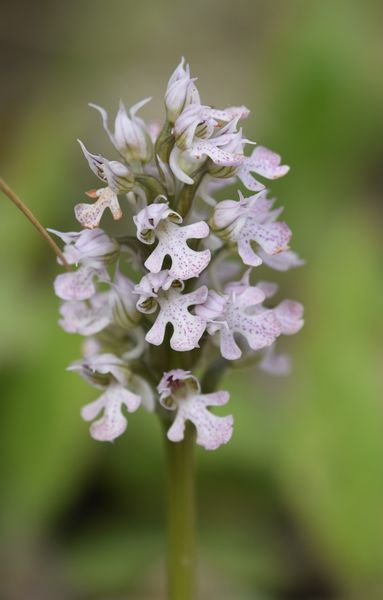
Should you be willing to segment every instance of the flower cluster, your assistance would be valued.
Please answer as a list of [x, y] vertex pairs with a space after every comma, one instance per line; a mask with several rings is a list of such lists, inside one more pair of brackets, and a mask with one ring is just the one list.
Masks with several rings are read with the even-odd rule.
[[[167, 437], [174, 442], [182, 441], [187, 421], [195, 427], [196, 443], [211, 451], [230, 440], [233, 426], [233, 416], [217, 416], [208, 408], [226, 404], [230, 398], [227, 391], [215, 391], [215, 372], [222, 372], [233, 361], [249, 360], [270, 373], [282, 374], [288, 369], [287, 357], [275, 351], [278, 336], [295, 334], [303, 325], [303, 309], [300, 303], [288, 299], [276, 304], [271, 299], [278, 289], [275, 284], [263, 281], [252, 283], [252, 273], [261, 263], [282, 272], [303, 262], [289, 247], [291, 231], [279, 218], [282, 209], [275, 209], [264, 184], [256, 178], [271, 180], [285, 175], [289, 171], [274, 152], [256, 145], [248, 156], [243, 149], [252, 142], [244, 137], [240, 123], [250, 115], [245, 106], [232, 106], [221, 110], [202, 104], [188, 65], [182, 60], [169, 80], [165, 95], [166, 120], [162, 128], [155, 123], [147, 123], [137, 114], [150, 99], [145, 99], [127, 110], [121, 101], [112, 129], [106, 110], [91, 104], [101, 115], [103, 126], [118, 155], [117, 160], [90, 153], [81, 141], [81, 149], [92, 171], [101, 182], [101, 187], [86, 193], [93, 201], [75, 205], [75, 217], [82, 227], [81, 231], [65, 233], [50, 230], [64, 242], [63, 255], [73, 270], [57, 276], [54, 285], [56, 294], [62, 299], [60, 324], [66, 332], [84, 335], [83, 358], [69, 367], [102, 392], [99, 398], [82, 409], [82, 418], [92, 422], [89, 433], [97, 440], [110, 441], [121, 435], [127, 427], [126, 414], [143, 407], [158, 414], [168, 427]], [[100, 224], [108, 208], [114, 220], [124, 219], [123, 234], [113, 238]], [[238, 181], [243, 185], [238, 198], [216, 201], [215, 192]], [[202, 374], [200, 382], [192, 371]]]

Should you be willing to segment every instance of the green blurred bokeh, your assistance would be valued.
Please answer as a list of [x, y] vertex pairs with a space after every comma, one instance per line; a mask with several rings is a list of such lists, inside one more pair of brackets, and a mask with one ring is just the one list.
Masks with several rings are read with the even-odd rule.
[[[97, 115], [86, 106], [90, 100], [114, 110], [121, 95], [128, 105], [151, 94], [155, 99], [145, 110], [146, 118], [162, 118], [165, 82], [183, 54], [198, 77], [203, 100], [216, 105], [245, 104], [253, 110], [246, 127], [247, 136], [279, 152], [291, 167], [289, 176], [271, 185], [294, 232], [293, 247], [308, 260], [305, 268], [278, 276], [282, 294], [305, 302], [307, 323], [301, 334], [286, 340], [285, 347], [293, 354], [294, 370], [289, 378], [273, 379], [254, 371], [232, 372], [224, 383], [232, 393], [231, 407], [236, 423], [232, 443], [215, 453], [198, 453], [199, 488], [201, 598], [278, 600], [383, 599], [383, 560], [382, 251], [383, 68], [382, 5], [381, 1], [239, 0], [131, 2], [122, 0], [2, 2], [0, 6], [0, 158], [2, 175], [47, 226], [62, 230], [76, 228], [72, 208], [95, 183], [75, 141], [80, 136], [93, 151], [109, 152]], [[51, 286], [58, 267], [47, 246], [8, 201], [1, 196], [0, 375], [1, 379], [0, 494], [1, 552], [0, 598], [6, 600], [155, 600], [163, 598], [164, 513], [162, 440], [156, 420], [144, 413], [131, 416], [127, 434], [110, 446], [92, 442], [78, 410], [95, 393], [64, 368], [80, 354], [80, 340], [63, 333], [57, 325], [58, 303]], [[260, 277], [274, 277], [260, 268]]]

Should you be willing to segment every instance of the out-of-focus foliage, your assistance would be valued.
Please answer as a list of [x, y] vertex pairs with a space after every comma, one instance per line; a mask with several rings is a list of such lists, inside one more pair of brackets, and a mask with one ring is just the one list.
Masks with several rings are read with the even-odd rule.
[[[1, 3], [0, 27], [0, 172], [46, 225], [63, 230], [76, 227], [71, 208], [95, 182], [74, 140], [80, 136], [94, 152], [108, 150], [96, 114], [85, 106], [89, 100], [115, 108], [120, 94], [129, 105], [155, 91], [154, 101], [145, 110], [146, 117], [163, 118], [162, 96], [167, 78], [182, 54], [188, 58], [205, 101], [224, 104], [244, 103], [253, 110], [247, 128], [249, 137], [280, 152], [292, 169], [288, 177], [272, 185], [294, 232], [294, 246], [307, 260], [307, 266], [278, 280], [306, 305], [306, 328], [285, 346], [293, 351], [294, 371], [290, 378], [274, 380], [255, 371], [237, 372], [226, 378], [236, 423], [232, 443], [213, 454], [198, 452], [200, 495], [201, 597], [250, 599], [381, 598], [383, 594], [383, 544], [382, 267], [383, 51], [381, 2], [252, 0], [196, 2], [82, 2]], [[1, 428], [0, 449], [1, 597], [9, 599], [160, 599], [163, 587], [163, 464], [160, 430], [154, 418], [142, 413], [131, 417], [126, 435], [111, 446], [91, 441], [78, 411], [93, 393], [64, 368], [79, 354], [79, 340], [60, 332], [51, 282], [57, 269], [53, 256], [31, 227], [2, 196], [0, 200], [1, 277], [0, 298], [0, 352]]]

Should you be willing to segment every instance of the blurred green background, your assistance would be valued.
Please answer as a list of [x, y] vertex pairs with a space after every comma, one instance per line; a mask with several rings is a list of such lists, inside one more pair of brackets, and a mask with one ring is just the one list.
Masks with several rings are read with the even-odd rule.
[[[236, 422], [232, 443], [215, 453], [198, 452], [199, 487], [201, 599], [276, 600], [383, 599], [383, 532], [382, 279], [383, 39], [382, 32], [383, 4], [379, 1], [196, 0], [192, 2], [100, 0], [15, 2], [0, 1], [0, 173], [47, 226], [62, 230], [76, 228], [72, 208], [95, 183], [75, 140], [80, 136], [91, 150], [111, 155], [97, 115], [86, 104], [91, 100], [115, 111], [120, 96], [130, 105], [149, 94], [155, 98], [145, 110], [146, 118], [162, 118], [165, 83], [182, 55], [187, 56], [205, 102], [221, 106], [244, 103], [253, 110], [245, 129], [248, 137], [281, 153], [292, 173], [272, 185], [294, 234], [293, 247], [308, 260], [306, 267], [277, 277], [284, 295], [305, 302], [307, 324], [302, 332], [284, 343], [293, 356], [294, 369], [291, 377], [275, 379], [253, 371], [231, 373], [224, 383], [232, 394], [231, 408]], [[155, 418], [138, 413], [129, 418], [129, 431], [112, 445], [92, 442], [78, 410], [95, 392], [64, 368], [80, 354], [80, 339], [63, 333], [57, 325], [58, 303], [51, 286], [58, 267], [48, 247], [8, 201], [1, 196], [0, 375], [1, 379], [0, 494], [0, 598], [6, 600], [160, 600], [163, 596], [164, 517], [162, 440]], [[259, 269], [260, 277], [273, 278], [273, 273]]]

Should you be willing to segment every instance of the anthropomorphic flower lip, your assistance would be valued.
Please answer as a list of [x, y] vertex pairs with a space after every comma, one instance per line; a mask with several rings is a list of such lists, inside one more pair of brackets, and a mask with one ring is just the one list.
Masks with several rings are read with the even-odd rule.
[[124, 164], [118, 161], [110, 161], [100, 155], [90, 153], [82, 142], [78, 140], [84, 155], [91, 169], [100, 180], [107, 184], [107, 187], [91, 190], [86, 194], [91, 198], [97, 199], [94, 204], [82, 203], [75, 205], [75, 216], [82, 226], [86, 228], [93, 229], [98, 227], [105, 210], [109, 208], [114, 219], [117, 220], [122, 217], [122, 211], [118, 199], [118, 194], [125, 193], [134, 188], [134, 176], [132, 171]]
[[266, 192], [261, 192], [245, 199], [239, 192], [239, 201], [226, 200], [221, 202], [216, 206], [212, 220], [212, 228], [220, 236], [237, 244], [239, 254], [245, 264], [251, 266], [259, 266], [262, 262], [262, 257], [253, 249], [253, 244], [257, 244], [266, 254], [272, 256], [286, 251], [292, 234], [286, 223], [276, 221], [281, 211], [277, 210], [271, 210], [274, 201], [266, 199]]
[[[136, 293], [140, 295], [137, 305], [138, 310], [145, 313], [154, 313], [158, 305], [160, 311], [153, 325], [147, 333], [145, 338], [148, 343], [155, 345], [161, 345], [164, 339], [166, 327], [169, 323], [173, 326], [173, 333], [170, 339], [170, 345], [173, 350], [184, 352], [199, 347], [198, 343], [206, 327], [206, 320], [199, 316], [189, 313], [189, 307], [205, 302], [208, 292], [207, 286], [203, 286], [192, 292], [186, 294], [182, 292], [183, 286], [177, 280], [174, 287], [169, 279], [170, 272], [164, 271], [158, 274], [158, 285], [154, 284], [152, 276], [147, 274], [136, 287]], [[158, 287], [162, 281], [166, 288]]]
[[196, 251], [191, 249], [186, 242], [190, 239], [201, 239], [209, 236], [209, 226], [203, 221], [184, 226], [177, 225], [182, 222], [181, 216], [168, 208], [168, 204], [161, 203], [151, 205], [139, 212], [134, 219], [137, 229], [137, 237], [146, 244], [152, 244], [157, 237], [158, 244], [145, 262], [145, 266], [151, 273], [157, 273], [161, 271], [165, 257], [170, 256], [172, 263], [169, 274], [173, 279], [186, 280], [198, 276], [208, 265], [211, 255], [210, 250]]
[[235, 173], [248, 190], [255, 192], [263, 190], [265, 186], [254, 178], [251, 173], [255, 173], [271, 180], [279, 178], [287, 174], [289, 170], [288, 165], [280, 165], [281, 157], [272, 151], [262, 146], [256, 146], [250, 156], [245, 158], [245, 159]]
[[77, 372], [95, 387], [104, 390], [101, 396], [95, 401], [83, 407], [81, 414], [85, 421], [93, 421], [103, 411], [102, 416], [91, 425], [90, 432], [92, 437], [99, 441], [112, 441], [123, 433], [127, 426], [127, 420], [121, 409], [125, 407], [128, 412], [135, 412], [142, 403], [148, 410], [153, 410], [154, 402], [152, 390], [144, 379], [132, 373], [125, 362], [114, 355], [110, 354], [95, 355], [74, 363], [68, 368]]
[[220, 333], [220, 348], [222, 356], [228, 360], [235, 360], [241, 357], [242, 351], [235, 339], [235, 334], [239, 334], [244, 337], [252, 350], [256, 351], [271, 345], [281, 333], [281, 326], [273, 311], [265, 309], [261, 306], [265, 298], [264, 292], [255, 286], [250, 286], [239, 293], [231, 292], [221, 295], [214, 291], [210, 291], [207, 300], [203, 305], [196, 307], [196, 313], [207, 320], [207, 329], [210, 334]]
[[213, 415], [207, 407], [225, 405], [229, 399], [229, 393], [225, 391], [220, 391], [208, 394], [202, 394], [198, 379], [188, 371], [180, 369], [174, 369], [164, 374], [157, 388], [160, 395], [160, 401], [163, 407], [176, 413], [172, 424], [167, 433], [168, 440], [178, 442], [184, 439], [186, 422], [190, 421], [195, 426], [197, 434], [196, 443], [208, 450], [214, 450], [229, 441], [232, 435], [233, 425], [233, 419], [231, 415], [223, 417]]

